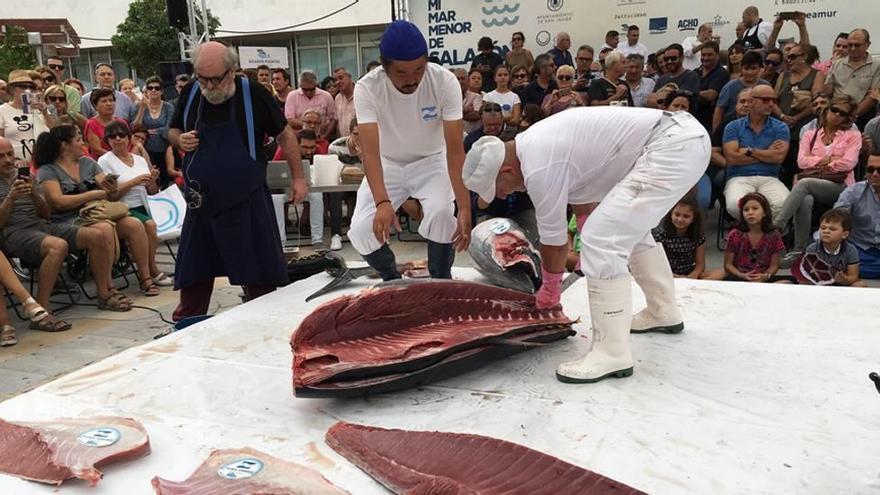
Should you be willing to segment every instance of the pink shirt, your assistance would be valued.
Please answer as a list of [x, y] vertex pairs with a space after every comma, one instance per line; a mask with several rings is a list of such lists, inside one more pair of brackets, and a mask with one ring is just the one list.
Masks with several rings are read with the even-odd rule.
[[[91, 134], [95, 134], [99, 139], [101, 143], [101, 147], [106, 151], [110, 151], [110, 145], [104, 141], [105, 126], [99, 122], [96, 116], [88, 119], [83, 132], [83, 140], [88, 148], [88, 138]], [[94, 152], [89, 151], [89, 156], [96, 160], [98, 159], [98, 156], [93, 153]], [[124, 120], [118, 117], [114, 117], [114, 120], [128, 125]]]
[[804, 169], [815, 168], [820, 161], [826, 156], [836, 155], [842, 157], [829, 163], [831, 170], [842, 172], [849, 172], [845, 180], [846, 185], [852, 185], [854, 181], [853, 170], [857, 165], [862, 143], [861, 133], [854, 126], [846, 131], [836, 131], [831, 144], [827, 147], [822, 141], [825, 135], [823, 128], [807, 131], [800, 141], [797, 160], [799, 168]]
[[351, 121], [355, 116], [354, 98], [353, 93], [350, 99], [340, 92], [335, 96], [335, 106], [337, 119], [338, 137], [344, 137], [350, 135], [350, 125]]
[[332, 96], [326, 91], [316, 87], [314, 95], [309, 99], [300, 88], [290, 92], [285, 103], [284, 113], [286, 119], [300, 119], [302, 115], [306, 110], [311, 109], [317, 110], [321, 113], [324, 120], [331, 119], [336, 119], [336, 106]]

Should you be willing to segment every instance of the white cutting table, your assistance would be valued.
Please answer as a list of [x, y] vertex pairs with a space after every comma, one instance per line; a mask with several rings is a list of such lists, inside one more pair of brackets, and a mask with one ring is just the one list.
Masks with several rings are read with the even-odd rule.
[[[880, 371], [880, 289], [828, 288], [678, 280], [678, 299], [686, 318], [686, 331], [679, 335], [635, 335], [632, 340], [637, 369], [631, 378], [588, 385], [565, 385], [554, 380], [555, 365], [584, 353], [590, 342], [582, 335], [487, 365], [479, 370], [419, 389], [355, 400], [297, 399], [292, 396], [289, 338], [294, 328], [316, 305], [340, 294], [329, 294], [308, 305], [302, 299], [330, 279], [322, 273], [158, 341], [126, 351], [0, 404], [0, 417], [15, 420], [106, 414], [130, 416], [142, 421], [151, 435], [153, 453], [142, 460], [106, 467], [104, 480], [93, 490], [80, 481], [67, 482], [59, 491], [66, 494], [152, 494], [149, 480], [155, 475], [183, 481], [214, 448], [252, 447], [315, 468], [330, 480], [355, 494], [380, 494], [388, 492], [323, 443], [324, 431], [337, 420], [391, 427], [478, 433], [501, 438], [535, 448], [652, 493], [713, 493], [857, 494], [880, 493], [880, 396], [866, 377], [871, 370]], [[563, 295], [567, 314], [582, 318], [575, 330], [589, 330], [583, 279]], [[0, 494], [54, 493], [54, 488], [0, 475]], [[473, 269], [455, 269], [456, 278], [478, 279]], [[352, 292], [370, 283], [358, 280], [347, 289]], [[634, 287], [637, 309], [643, 305], [641, 293]]]

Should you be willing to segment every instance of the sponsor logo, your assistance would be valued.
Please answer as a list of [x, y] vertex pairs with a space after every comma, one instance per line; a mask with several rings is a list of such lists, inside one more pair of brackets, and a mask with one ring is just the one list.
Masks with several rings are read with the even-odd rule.
[[789, 5], [808, 4], [812, 4], [817, 3], [817, 0], [776, 0], [776, 5]]
[[730, 21], [726, 20], [725, 21], [721, 15], [714, 15], [713, 27], [720, 27], [731, 24], [730, 23]]
[[695, 31], [699, 25], [699, 20], [696, 18], [692, 18], [688, 19], [682, 19], [678, 21], [678, 27], [677, 25], [679, 31]]
[[[498, 27], [507, 25], [511, 26], [516, 24], [521, 16], [515, 15], [520, 7], [520, 2], [512, 5], [501, 5], [483, 6], [481, 10], [484, 16], [499, 16], [492, 18], [480, 20], [484, 27]], [[558, 1], [561, 7], [562, 1]]]
[[421, 116], [424, 121], [428, 121], [437, 120], [439, 116], [436, 106], [432, 106], [428, 107], [421, 107]]
[[559, 11], [562, 8], [563, 4], [563, 0], [548, 0], [547, 3], [547, 9], [553, 12]]
[[536, 43], [540, 46], [545, 46], [551, 41], [551, 35], [548, 31], [544, 30], [536, 33]]
[[661, 34], [666, 32], [668, 28], [668, 17], [659, 17], [655, 18], [649, 18], [649, 34]]
[[222, 466], [217, 472], [220, 477], [230, 480], [238, 480], [250, 478], [259, 473], [263, 469], [264, 464], [261, 460], [253, 458], [244, 458]]
[[[805, 12], [806, 19], [828, 19], [836, 17], [838, 11], [834, 10], [825, 10], [821, 11], [811, 11]], [[780, 12], [778, 12], [773, 15], [778, 16]]]
[[614, 19], [617, 20], [621, 20], [639, 18], [646, 18], [647, 14], [644, 12], [638, 12], [640, 13], [617, 14], [615, 14]]

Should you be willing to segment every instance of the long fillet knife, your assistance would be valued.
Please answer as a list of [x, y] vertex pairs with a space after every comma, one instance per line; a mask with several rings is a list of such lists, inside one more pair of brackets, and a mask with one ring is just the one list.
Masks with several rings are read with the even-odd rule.
[[565, 292], [569, 288], [579, 279], [584, 276], [579, 272], [571, 272], [565, 279], [562, 283], [561, 288], [561, 292]]

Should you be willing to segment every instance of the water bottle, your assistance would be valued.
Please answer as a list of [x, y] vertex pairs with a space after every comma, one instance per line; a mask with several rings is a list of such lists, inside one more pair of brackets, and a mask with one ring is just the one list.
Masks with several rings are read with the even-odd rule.
[[27, 89], [22, 96], [22, 112], [25, 114], [29, 114], [31, 113], [30, 109], [30, 105], [32, 94], [30, 89]]

